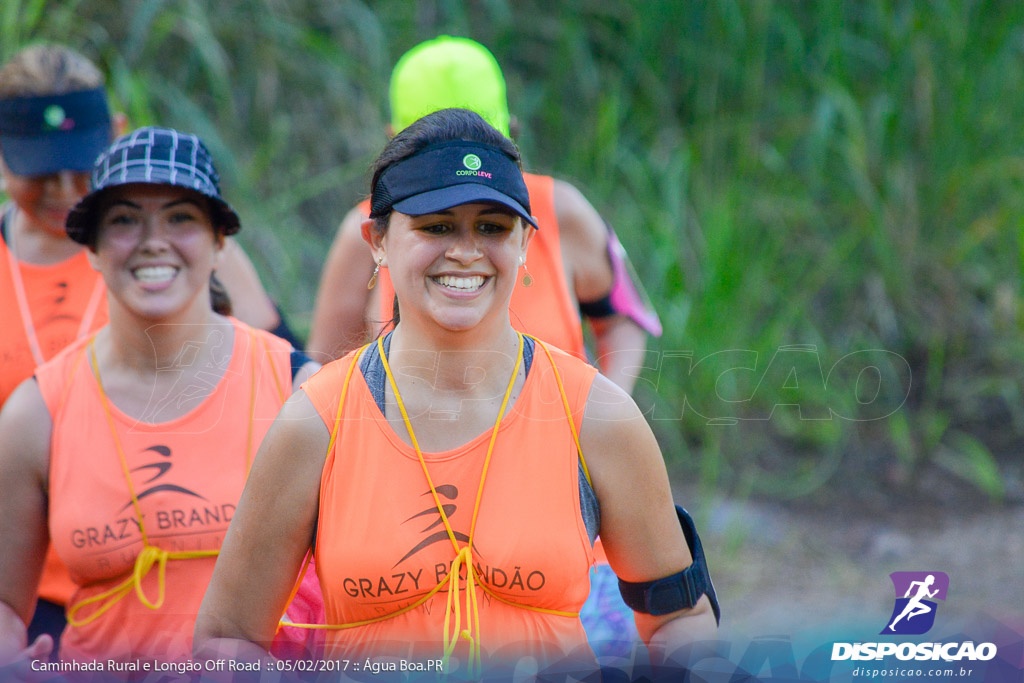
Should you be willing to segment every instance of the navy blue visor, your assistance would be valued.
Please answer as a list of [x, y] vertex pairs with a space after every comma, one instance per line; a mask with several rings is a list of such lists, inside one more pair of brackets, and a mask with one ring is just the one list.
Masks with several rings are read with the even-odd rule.
[[0, 150], [9, 169], [18, 175], [31, 176], [46, 175], [66, 170], [83, 172], [90, 171], [98, 155], [110, 144], [112, 136], [111, 120], [105, 91], [101, 88], [55, 95], [19, 97], [0, 99]]
[[427, 146], [414, 155], [392, 165], [379, 178], [371, 199], [371, 218], [386, 216], [393, 210], [413, 216], [435, 213], [463, 204], [482, 202], [501, 205], [513, 211], [536, 229], [537, 223], [531, 214], [529, 196], [520, 168], [516, 160], [496, 147], [467, 141], [451, 141]]

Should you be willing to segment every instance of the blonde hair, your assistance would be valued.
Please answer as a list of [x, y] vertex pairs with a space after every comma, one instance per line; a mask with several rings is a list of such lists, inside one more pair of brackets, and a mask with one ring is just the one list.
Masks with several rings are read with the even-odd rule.
[[0, 70], [0, 98], [55, 95], [97, 88], [104, 86], [104, 76], [96, 65], [78, 52], [64, 46], [52, 44], [40, 44], [27, 47], [15, 54]]

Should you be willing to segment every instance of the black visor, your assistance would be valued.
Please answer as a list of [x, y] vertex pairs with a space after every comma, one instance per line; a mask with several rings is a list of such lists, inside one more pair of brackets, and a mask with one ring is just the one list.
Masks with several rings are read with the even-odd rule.
[[425, 147], [413, 156], [391, 165], [379, 178], [371, 199], [371, 217], [375, 218], [387, 215], [392, 209], [413, 216], [438, 212], [463, 204], [479, 202], [498, 204], [512, 210], [536, 229], [537, 224], [531, 213], [528, 193], [520, 168], [514, 159], [499, 149], [485, 144], [463, 141], [452, 141]]

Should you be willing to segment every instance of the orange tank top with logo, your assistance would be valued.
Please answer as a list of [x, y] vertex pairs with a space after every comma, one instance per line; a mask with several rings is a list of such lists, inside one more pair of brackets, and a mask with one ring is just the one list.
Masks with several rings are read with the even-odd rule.
[[[327, 457], [322, 475], [315, 560], [329, 625], [349, 625], [390, 616], [372, 623], [327, 632], [327, 654], [334, 659], [386, 654], [422, 660], [440, 658], [450, 582], [444, 582], [456, 554], [415, 451], [396, 434], [373, 398], [360, 370], [354, 369], [341, 410], [335, 445]], [[480, 500], [472, 551], [473, 575], [487, 590], [477, 588], [481, 650], [485, 666], [530, 655], [545, 663], [567, 657], [593, 660], [578, 614], [590, 590], [588, 570], [594, 559], [580, 509], [578, 453], [551, 362], [539, 345], [522, 391], [499, 427]], [[462, 446], [445, 452], [423, 454], [430, 477], [460, 547], [467, 543], [491, 430]], [[326, 366], [302, 386], [329, 429], [334, 429], [340, 396], [355, 352]], [[595, 369], [555, 348], [550, 349], [578, 432]], [[441, 583], [442, 588], [421, 605], [391, 617], [421, 599]], [[466, 645], [461, 641], [451, 656], [467, 661]], [[459, 599], [464, 603], [467, 575], [463, 565]]]
[[[579, 310], [567, 284], [561, 250], [559, 227], [553, 199], [554, 180], [549, 176], [524, 174], [533, 214], [537, 220], [539, 228], [532, 238], [527, 254], [527, 268], [534, 281], [526, 288], [520, 279], [514, 289], [510, 304], [510, 321], [516, 329], [549, 343], [582, 359], [586, 358]], [[394, 295], [393, 286], [386, 268], [382, 268], [378, 275], [380, 303], [379, 320], [391, 320]], [[366, 216], [369, 212], [369, 201], [364, 201], [360, 206]]]
[[[196, 407], [177, 419], [153, 424], [129, 417], [109, 401], [109, 420], [92, 366], [89, 340], [80, 341], [37, 370], [36, 377], [53, 421], [49, 478], [49, 522], [52, 544], [70, 572], [77, 589], [69, 601], [69, 609], [86, 601], [75, 617], [82, 625], [69, 624], [61, 639], [61, 656], [66, 659], [137, 659], [175, 660], [190, 657], [194, 620], [217, 558], [171, 559], [165, 565], [165, 582], [161, 587], [159, 562], [118, 600], [102, 596], [130, 578], [143, 547], [143, 530], [150, 545], [174, 553], [218, 551], [239, 499], [253, 455], [291, 389], [290, 343], [232, 319], [233, 340], [221, 329], [198, 331], [193, 346], [212, 345], [231, 352], [224, 368], [211, 368], [205, 387], [183, 386], [175, 395], [181, 401], [200, 388], [210, 391]], [[136, 590], [156, 605], [163, 591], [164, 602], [157, 610], [146, 606]], [[89, 620], [104, 605], [107, 611]]]
[[[74, 341], [102, 327], [107, 321], [106, 291], [101, 275], [91, 267], [84, 251], [60, 263], [43, 265], [20, 262], [8, 247], [6, 240], [0, 236], [0, 319], [6, 322], [0, 341], [0, 407], [20, 383], [31, 376], [35, 367], [51, 358]], [[73, 585], [55, 553], [49, 549], [39, 589], [40, 597], [63, 605], [73, 592]], [[8, 214], [0, 220], [0, 230], [9, 225]]]

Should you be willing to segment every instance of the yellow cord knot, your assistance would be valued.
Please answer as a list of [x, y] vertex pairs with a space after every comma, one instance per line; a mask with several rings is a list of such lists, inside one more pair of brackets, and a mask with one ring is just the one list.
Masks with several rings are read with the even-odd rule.
[[[444, 624], [444, 660], [446, 668], [450, 656], [454, 650], [459, 637], [469, 642], [469, 661], [468, 668], [470, 675], [481, 670], [482, 664], [480, 649], [479, 614], [472, 552], [470, 546], [467, 545], [461, 548], [452, 562], [448, 574], [450, 581]], [[461, 579], [460, 573], [464, 565], [466, 569], [466, 629], [462, 628]], [[454, 629], [449, 628], [453, 606], [455, 617]]]
[[[83, 626], [93, 621], [111, 608], [134, 588], [141, 603], [150, 609], [159, 609], [164, 602], [166, 589], [166, 565], [168, 560], [177, 560], [214, 557], [218, 554], [218, 550], [178, 552], [172, 553], [157, 547], [146, 544], [136, 558], [131, 575], [124, 581], [111, 589], [81, 601], [70, 607], [67, 614], [68, 623], [75, 627]], [[142, 588], [142, 583], [155, 564], [159, 565], [157, 601], [153, 602], [147, 597]], [[83, 607], [99, 603], [98, 609], [83, 619], [77, 619], [76, 615]]]
[[[158, 547], [146, 545], [137, 557], [135, 562], [133, 574], [135, 591], [141, 603], [151, 609], [159, 609], [163, 604], [165, 597], [165, 587], [166, 565], [170, 553]], [[158, 597], [155, 603], [149, 600], [142, 589], [142, 582], [152, 568], [157, 563], [159, 564], [158, 585]]]

